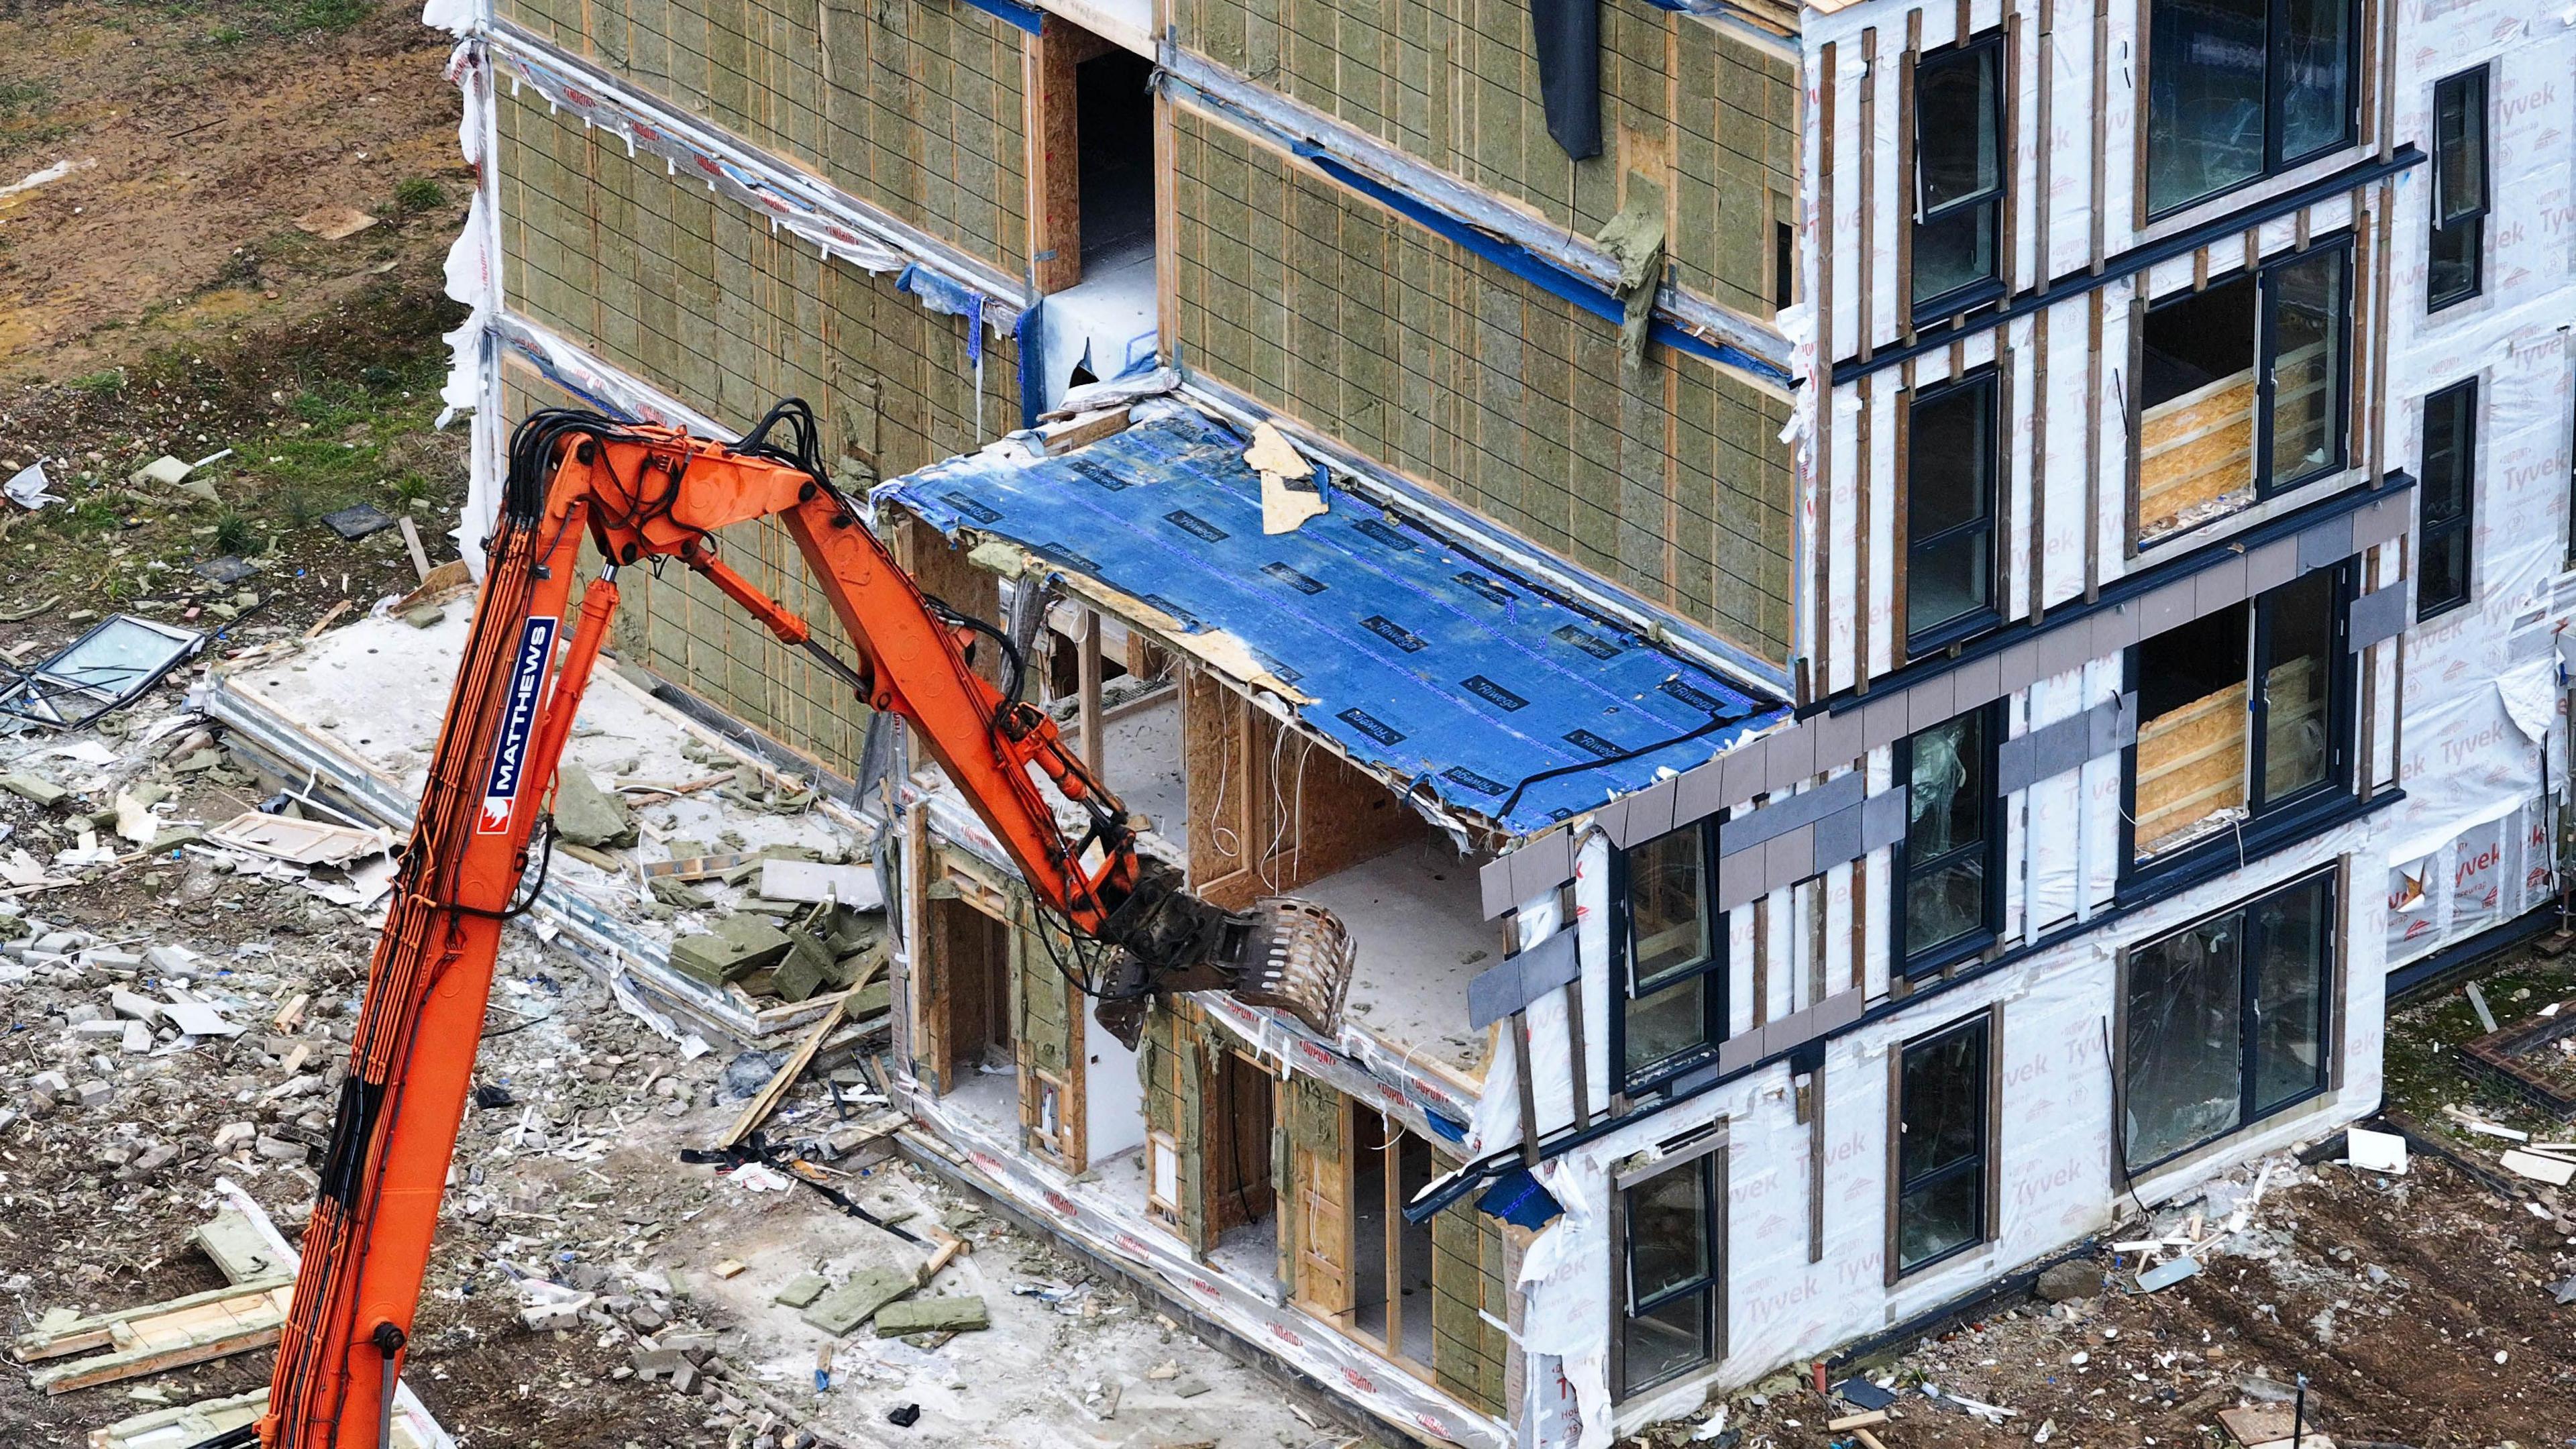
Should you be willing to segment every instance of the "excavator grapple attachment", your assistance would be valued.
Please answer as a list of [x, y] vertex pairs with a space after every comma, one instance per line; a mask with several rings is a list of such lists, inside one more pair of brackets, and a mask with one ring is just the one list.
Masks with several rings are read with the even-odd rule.
[[1246, 1002], [1287, 1011], [1328, 1042], [1337, 1038], [1343, 1005], [1355, 961], [1355, 948], [1340, 918], [1315, 903], [1291, 897], [1271, 897], [1255, 902], [1249, 914], [1252, 920], [1238, 960], [1232, 994]]

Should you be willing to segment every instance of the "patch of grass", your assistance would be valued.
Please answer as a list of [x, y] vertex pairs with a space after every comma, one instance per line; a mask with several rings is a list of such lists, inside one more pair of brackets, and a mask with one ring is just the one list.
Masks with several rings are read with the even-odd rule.
[[44, 108], [51, 94], [50, 88], [40, 82], [18, 81], [0, 81], [0, 119], [13, 118], [25, 114], [37, 114]]
[[79, 391], [101, 398], [112, 396], [122, 391], [126, 384], [126, 376], [122, 368], [113, 368], [70, 379], [67, 385]]
[[251, 521], [237, 510], [227, 509], [217, 519], [212, 537], [216, 548], [220, 553], [239, 555], [249, 550], [253, 536]]
[[417, 502], [433, 500], [439, 495], [439, 487], [430, 480], [417, 474], [407, 474], [386, 483], [396, 501], [406, 508]]
[[394, 188], [393, 199], [397, 212], [406, 215], [437, 210], [446, 204], [446, 192], [437, 180], [426, 177], [414, 177], [401, 182]]
[[280, 29], [289, 34], [318, 30], [331, 31], [345, 30], [368, 18], [375, 8], [370, 0], [254, 0], [254, 7], [269, 14]]
[[110, 497], [94, 495], [77, 502], [59, 512], [50, 514], [56, 531], [75, 536], [113, 533], [121, 529], [123, 522], [122, 511]]
[[210, 45], [220, 48], [231, 48], [241, 45], [247, 38], [246, 32], [237, 27], [229, 25], [219, 25], [207, 35], [207, 40]]

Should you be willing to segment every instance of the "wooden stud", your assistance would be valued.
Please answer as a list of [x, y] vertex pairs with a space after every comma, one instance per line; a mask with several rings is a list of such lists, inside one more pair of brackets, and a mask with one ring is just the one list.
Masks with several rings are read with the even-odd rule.
[[2107, 134], [2109, 21], [2108, 0], [2095, 0], [2093, 35], [2093, 57], [2091, 183], [2087, 201], [2090, 218], [2089, 250], [2091, 271], [2096, 277], [2102, 274], [2106, 261], [2105, 218], [2107, 203]]
[[1954, 44], [1965, 43], [1974, 32], [1972, 13], [1973, 0], [1956, 0], [1955, 32], [1953, 39]]
[[2015, 540], [2012, 519], [2015, 489], [2014, 422], [2016, 415], [2016, 359], [2019, 349], [2009, 342], [2011, 323], [1994, 328], [1998, 421], [1995, 438], [1995, 512], [1991, 560], [1995, 608], [2000, 615], [2011, 618], [2014, 591], [2012, 578]]
[[[1903, 1048], [1902, 1041], [1891, 1041], [1887, 1051], [1888, 1059], [1884, 1212], [1883, 1273], [1886, 1286], [1894, 1286], [1900, 1275], [1901, 1244], [1899, 1238], [1898, 1190], [1901, 1179]], [[1891, 974], [1897, 982], [1905, 979], [1900, 968]]]
[[[1875, 342], [1874, 284], [1878, 255], [1875, 238], [1875, 221], [1878, 205], [1875, 158], [1876, 91], [1879, 59], [1876, 28], [1863, 29], [1860, 41], [1863, 64], [1859, 98], [1859, 206], [1857, 248], [1858, 263], [1857, 276], [1858, 356], [1864, 363], [1873, 357]], [[1864, 677], [1868, 671], [1865, 650], [1855, 674]]]
[[2085, 602], [2089, 604], [2098, 601], [2100, 585], [2100, 556], [2099, 533], [2101, 481], [2100, 472], [2104, 410], [2099, 404], [2104, 376], [2101, 358], [2104, 334], [2104, 302], [2102, 288], [2088, 291], [2088, 342], [2086, 366], [2086, 396], [2094, 401], [2085, 410], [2085, 535], [2082, 546]]
[[[2193, 257], [2193, 272], [2192, 289], [2196, 292], [2205, 291], [2209, 283], [2210, 271], [2209, 249], [2205, 246], [2195, 250]], [[2152, 274], [2142, 272], [2140, 286], [2144, 285], [2144, 280]]]
[[1900, 364], [1900, 385], [1894, 404], [1893, 464], [1890, 477], [1891, 577], [1890, 651], [1892, 666], [1901, 667], [1908, 659], [1907, 598], [1909, 545], [1910, 459], [1910, 414], [1916, 378], [1916, 359], [1908, 358]]
[[2031, 574], [2030, 619], [2034, 628], [2043, 622], [2046, 608], [2046, 505], [2048, 481], [2048, 344], [2050, 309], [2040, 309], [2033, 319], [2032, 364], [2032, 443], [2029, 462], [2031, 485], [2031, 532], [2028, 555]]
[[1104, 753], [1102, 707], [1102, 688], [1101, 619], [1096, 611], [1085, 609], [1081, 617], [1084, 628], [1077, 652], [1077, 714], [1081, 761], [1096, 780], [1104, 775]]
[[1078, 98], [1076, 33], [1070, 23], [1049, 15], [1040, 34], [1025, 37], [1023, 49], [1032, 59], [1023, 69], [1030, 81], [1026, 103], [1031, 212], [1030, 233], [1031, 270], [1036, 289], [1044, 294], [1078, 285], [1082, 277]]
[[[2148, 176], [2147, 138], [2150, 129], [2142, 105], [2134, 105], [2130, 128], [2133, 142], [2132, 202], [2134, 231], [2143, 232], [2147, 226], [2148, 212], [2147, 180]], [[2148, 27], [2140, 26], [2132, 36], [2133, 54], [2124, 71], [2129, 77], [2144, 77], [2152, 74]], [[2094, 109], [2097, 134], [2105, 127], [2104, 106], [2098, 103]], [[2107, 38], [2107, 25], [2097, 20], [2097, 33]], [[2103, 83], [2097, 78], [2096, 97], [2103, 95]], [[2095, 252], [2101, 252], [2098, 239]]]
[[1906, 48], [1901, 56], [1898, 80], [1899, 110], [1897, 180], [1899, 192], [1894, 307], [1904, 345], [1911, 347], [1917, 338], [1913, 292], [1913, 234], [1920, 191], [1915, 162], [1917, 135], [1916, 75], [1922, 43], [1922, 10], [1908, 11]]
[[2036, 54], [2037, 88], [2035, 128], [2035, 175], [2033, 188], [2034, 286], [2044, 296], [2050, 287], [2052, 267], [2051, 200], [2053, 141], [2053, 48], [2054, 0], [2041, 0]]
[[1810, 1160], [1810, 1179], [1807, 1209], [1808, 1225], [1808, 1260], [1812, 1263], [1822, 1262], [1825, 1246], [1824, 1230], [1826, 1126], [1825, 1067], [1821, 1061], [1809, 1075], [1807, 1118]]
[[1854, 566], [1857, 583], [1854, 616], [1854, 687], [1856, 694], [1867, 695], [1875, 665], [1871, 624], [1875, 601], [1872, 570], [1873, 520], [1873, 473], [1874, 374], [1866, 374], [1857, 381], [1856, 390], [1860, 406], [1856, 422], [1855, 488], [1856, 492]]
[[[1837, 144], [1838, 44], [1830, 41], [1820, 48], [1818, 195], [1819, 218], [1816, 323], [1819, 341], [1816, 382], [1822, 414], [1816, 434], [1814, 533], [1808, 561], [1811, 595], [1810, 634], [1801, 653], [1812, 661], [1808, 699], [1831, 692], [1833, 685], [1828, 633], [1832, 617], [1832, 460], [1835, 429], [1832, 419], [1832, 370], [1840, 350], [1833, 304], [1836, 218], [1834, 177]], [[1865, 250], [1856, 260], [1865, 272], [1870, 261]], [[1867, 335], [1867, 320], [1861, 319], [1860, 334]]]
[[2122, 379], [2124, 430], [2124, 560], [2133, 560], [2138, 556], [2141, 521], [2141, 450], [2139, 443], [2142, 412], [2138, 380], [2142, 365], [2144, 322], [2147, 311], [2145, 272], [2132, 279], [2127, 352], [2128, 363]]
[[1525, 1012], [1516, 1011], [1509, 1016], [1507, 1028], [1513, 1048], [1519, 1109], [1522, 1121], [1521, 1148], [1525, 1168], [1534, 1170], [1539, 1163], [1538, 1146], [1540, 1130], [1536, 1112], [1532, 1062]]
[[1588, 1128], [1593, 1120], [1589, 1101], [1588, 1058], [1582, 996], [1582, 982], [1578, 978], [1564, 988], [1566, 1006], [1572, 1101], [1577, 1129]]
[[[2378, 298], [2371, 312], [2382, 322], [2372, 329], [2372, 394], [2385, 413], [2388, 396], [2387, 350], [2391, 328], [2384, 324], [2389, 314], [2391, 231], [2394, 207], [2393, 180], [2383, 180], [2380, 185], [2377, 222], [2376, 275], [2372, 280]], [[2369, 485], [2375, 488], [2383, 485], [2386, 475], [2385, 460], [2386, 428], [2384, 422], [2371, 430]], [[2405, 646], [2400, 642], [2401, 660]]]
[[[1998, 264], [1998, 271], [2007, 298], [2019, 291], [2020, 182], [2022, 112], [2019, 88], [2024, 21], [2011, 0], [2005, 0], [2003, 60], [2000, 79], [2004, 89], [2004, 115], [2002, 132], [2004, 183]], [[2044, 156], [2045, 139], [2040, 144]]]
[[1766, 894], [1753, 901], [1753, 942], [1751, 1024], [1757, 1028], [1769, 1021], [1770, 896]]

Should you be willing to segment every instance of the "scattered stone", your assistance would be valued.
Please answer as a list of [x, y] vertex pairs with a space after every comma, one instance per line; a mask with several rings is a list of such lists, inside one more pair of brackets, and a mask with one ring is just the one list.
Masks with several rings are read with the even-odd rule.
[[565, 1299], [523, 1306], [519, 1316], [524, 1326], [532, 1331], [570, 1330], [580, 1327], [583, 1313], [594, 1301], [586, 1292]]
[[554, 829], [562, 840], [596, 849], [624, 848], [636, 844], [638, 836], [630, 811], [622, 799], [602, 788], [586, 769], [566, 764], [558, 772], [553, 808]]
[[215, 1151], [219, 1154], [229, 1153], [236, 1148], [254, 1141], [258, 1134], [255, 1125], [249, 1122], [233, 1122], [220, 1127], [214, 1135], [212, 1142]]
[[[444, 607], [434, 604], [422, 604], [400, 615], [403, 622], [417, 629], [426, 630], [443, 623], [446, 617]], [[567, 774], [576, 773], [568, 770]]]
[[303, 1162], [307, 1156], [307, 1149], [299, 1143], [260, 1134], [255, 1138], [255, 1151], [262, 1157], [281, 1162]]
[[150, 1025], [157, 1025], [162, 1019], [162, 1004], [123, 990], [111, 991], [110, 1003], [115, 1015]]
[[2102, 1276], [2097, 1266], [2083, 1259], [2072, 1259], [2051, 1266], [2040, 1274], [2034, 1289], [2039, 1296], [2052, 1303], [2061, 1303], [2098, 1296], [2102, 1290]]
[[103, 1106], [113, 1098], [114, 1090], [107, 1082], [93, 1079], [80, 1083], [75, 1092], [79, 1105], [85, 1108], [95, 1108]]

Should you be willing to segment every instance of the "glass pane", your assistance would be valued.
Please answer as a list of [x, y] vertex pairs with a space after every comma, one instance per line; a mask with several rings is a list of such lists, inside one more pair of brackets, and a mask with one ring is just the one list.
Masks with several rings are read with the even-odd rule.
[[2330, 250], [2273, 270], [2267, 278], [2272, 292], [2273, 400], [2271, 482], [2278, 487], [2330, 466], [2341, 459], [2341, 436], [2337, 426], [2345, 349], [2344, 256], [2340, 250]]
[[1627, 1190], [1627, 1219], [1631, 1272], [1631, 1305], [1650, 1301], [1667, 1292], [1712, 1277], [1708, 1225], [1708, 1159], [1696, 1164], [1668, 1171]]
[[1898, 1202], [1900, 1268], [1911, 1268], [1981, 1239], [1982, 1174], [1966, 1169], [1930, 1185], [1901, 1195]]
[[1905, 1049], [1901, 1080], [1899, 1170], [1901, 1184], [1914, 1184], [1936, 1171], [1979, 1155], [1985, 1124], [1985, 1027], [1980, 1023]]
[[1985, 805], [1983, 714], [1970, 714], [1910, 737], [1911, 762], [1908, 849], [1916, 861], [1928, 861], [1984, 839]]
[[2483, 245], [2483, 218], [2473, 217], [2431, 230], [2428, 252], [2428, 301], [2437, 305], [2475, 294], [2479, 286], [2478, 268]]
[[1714, 1289], [1710, 1288], [1683, 1296], [1627, 1321], [1624, 1348], [1624, 1376], [1627, 1389], [1633, 1390], [1651, 1385], [1709, 1362], [1713, 1356], [1710, 1304]]
[[1917, 306], [1993, 277], [1997, 271], [1994, 251], [1996, 206], [1992, 201], [1965, 205], [1934, 220], [1918, 223], [1913, 232], [1913, 300]]
[[2482, 71], [2438, 84], [2435, 101], [2436, 224], [2451, 222], [2484, 208], [2485, 120], [2484, 78]]
[[1671, 832], [1626, 852], [1634, 980], [1642, 987], [1658, 978], [1707, 960], [1712, 953], [1702, 832], [1695, 826]]
[[2241, 1110], [2241, 1023], [2240, 916], [2232, 913], [2135, 951], [2131, 957], [2127, 1000], [2124, 1128], [2128, 1161], [2134, 1167], [2154, 1162], [2237, 1126]]
[[1988, 515], [1992, 491], [1994, 394], [1991, 378], [1936, 394], [1911, 408], [1907, 497], [1909, 537], [1921, 542]]
[[2419, 509], [2422, 521], [2427, 527], [2461, 517], [2470, 506], [2467, 475], [2475, 391], [2473, 387], [2455, 387], [2433, 396], [2425, 403]]
[[1905, 950], [1911, 958], [1983, 930], [1987, 920], [1986, 860], [1980, 854], [1927, 871], [1910, 870], [1906, 887]]
[[1917, 77], [1919, 116], [1916, 160], [1921, 211], [1928, 213], [1957, 200], [1987, 192], [1999, 186], [1994, 70], [1998, 51], [1990, 45], [1921, 65]]
[[2162, 211], [2253, 177], [2263, 169], [2268, 0], [2151, 0], [2149, 71], [2148, 189], [2150, 209]]
[[2251, 275], [2242, 276], [2160, 304], [2148, 313], [2144, 323], [2139, 450], [2140, 537], [2152, 539], [2226, 514], [2253, 500], [2258, 287]]
[[1991, 532], [1984, 527], [1957, 533], [1939, 543], [1911, 548], [1907, 578], [1907, 627], [1910, 635], [1918, 635], [1988, 608], [1990, 590]]
[[2144, 641], [2139, 648], [2140, 725], [2135, 755], [2134, 843], [2141, 857], [2180, 846], [2244, 817], [2248, 700], [2248, 606], [2239, 604]]
[[2325, 1065], [2324, 1011], [2330, 958], [2329, 883], [2321, 879], [2257, 905], [2263, 943], [2255, 962], [2255, 1112], [2263, 1114], [2316, 1089], [2323, 1080]]
[[1709, 1044], [1709, 975], [1703, 974], [1656, 990], [1625, 1005], [1624, 1064], [1630, 1077], [1674, 1057]]
[[2264, 801], [2267, 805], [2327, 780], [2329, 753], [2329, 666], [2332, 642], [2334, 570], [2321, 570], [2266, 594], [2263, 601], [2268, 623], [2268, 665], [2264, 678]]
[[2354, 60], [2350, 0], [2286, 0], [2286, 31], [2280, 38], [2283, 51], [2282, 135], [2280, 153], [2285, 164], [2341, 144], [2348, 134], [2352, 110]]
[[2418, 609], [2420, 615], [2466, 600], [2468, 585], [2468, 530], [2461, 528], [2423, 539]]

